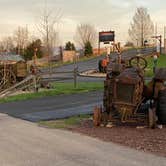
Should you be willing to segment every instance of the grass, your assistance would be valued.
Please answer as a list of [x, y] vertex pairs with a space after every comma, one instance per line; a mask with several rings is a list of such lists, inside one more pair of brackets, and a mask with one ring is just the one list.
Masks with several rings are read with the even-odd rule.
[[58, 120], [44, 121], [40, 121], [38, 124], [41, 126], [53, 129], [65, 129], [73, 127], [79, 125], [83, 120], [88, 119], [92, 116], [89, 115], [78, 115], [80, 116], [76, 116], [65, 119]]
[[19, 101], [38, 98], [49, 96], [54, 96], [62, 94], [69, 94], [84, 93], [92, 91], [102, 90], [103, 88], [103, 83], [97, 82], [87, 82], [89, 83], [83, 82], [79, 83], [75, 89], [73, 83], [54, 83], [53, 85], [53, 89], [49, 90], [43, 90], [39, 92], [35, 93], [20, 94], [15, 96], [11, 96], [6, 98], [0, 99], [0, 103], [4, 103], [9, 102]]
[[[145, 76], [148, 77], [152, 77], [153, 75], [153, 59], [154, 58], [151, 57], [147, 58], [148, 66], [146, 69]], [[158, 63], [157, 68], [166, 67], [166, 55], [161, 55], [158, 59]]]

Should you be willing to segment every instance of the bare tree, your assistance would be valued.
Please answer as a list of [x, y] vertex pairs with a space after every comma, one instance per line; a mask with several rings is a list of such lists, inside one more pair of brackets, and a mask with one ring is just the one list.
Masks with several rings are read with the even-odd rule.
[[75, 40], [79, 45], [80, 46], [83, 48], [84, 48], [87, 42], [90, 42], [93, 47], [96, 43], [97, 39], [97, 34], [96, 30], [94, 26], [89, 24], [81, 24], [77, 26], [75, 37]]
[[149, 40], [154, 33], [154, 25], [151, 19], [149, 14], [148, 13], [147, 8], [142, 7], [138, 7], [136, 12], [133, 18], [133, 20], [131, 24], [131, 26], [129, 30], [129, 35], [132, 40], [136, 45], [140, 46], [144, 46], [144, 42]]
[[54, 44], [55, 44], [55, 40], [57, 39], [57, 34], [58, 34], [57, 30], [57, 26], [60, 20], [62, 15], [61, 14], [61, 10], [56, 10], [58, 11], [54, 12], [46, 7], [48, 6], [46, 4], [44, 8], [45, 9], [43, 9], [38, 22], [37, 24], [37, 28], [41, 35], [43, 40], [43, 43], [46, 49], [46, 52], [47, 56], [50, 56], [51, 51]]
[[8, 52], [12, 52], [13, 51], [15, 46], [14, 45], [13, 38], [9, 36], [10, 37], [4, 37], [0, 42], [0, 48], [1, 52], [5, 52], [3, 51]]
[[20, 27], [19, 25], [18, 29], [14, 32], [14, 40], [15, 40], [18, 51], [18, 54], [24, 54], [24, 51], [26, 47], [28, 44], [28, 36], [29, 34], [27, 26], [25, 27]]

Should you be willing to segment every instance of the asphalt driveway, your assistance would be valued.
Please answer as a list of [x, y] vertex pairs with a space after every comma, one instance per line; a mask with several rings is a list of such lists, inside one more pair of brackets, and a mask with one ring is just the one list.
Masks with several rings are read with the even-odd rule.
[[67, 95], [62, 95], [51, 97], [47, 97], [31, 100], [30, 100], [15, 102], [0, 104], [0, 113], [4, 113], [9, 115], [15, 117], [34, 122], [42, 120], [46, 120], [64, 118], [69, 117], [75, 115], [92, 113], [93, 109], [94, 106], [102, 104], [103, 92], [101, 91], [95, 91], [97, 92], [92, 92], [79, 94]]

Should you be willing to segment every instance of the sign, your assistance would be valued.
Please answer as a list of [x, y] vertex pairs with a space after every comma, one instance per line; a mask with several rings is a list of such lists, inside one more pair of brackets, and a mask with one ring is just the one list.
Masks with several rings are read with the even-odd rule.
[[105, 43], [114, 41], [115, 37], [115, 32], [113, 31], [105, 31], [103, 32], [99, 32], [99, 42], [104, 42]]

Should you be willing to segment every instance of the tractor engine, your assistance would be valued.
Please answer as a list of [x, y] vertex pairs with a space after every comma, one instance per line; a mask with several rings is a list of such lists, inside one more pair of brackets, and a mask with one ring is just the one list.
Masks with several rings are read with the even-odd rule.
[[115, 78], [114, 83], [113, 91], [114, 91], [113, 99], [112, 101], [114, 109], [121, 115], [121, 119], [122, 121], [126, 121], [134, 112], [137, 108], [137, 106], [141, 104], [142, 100], [142, 96], [144, 85], [143, 76], [140, 70], [135, 68], [126, 68], [120, 75]]

